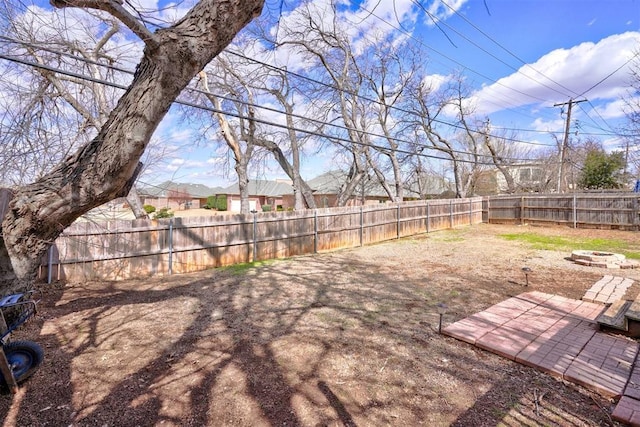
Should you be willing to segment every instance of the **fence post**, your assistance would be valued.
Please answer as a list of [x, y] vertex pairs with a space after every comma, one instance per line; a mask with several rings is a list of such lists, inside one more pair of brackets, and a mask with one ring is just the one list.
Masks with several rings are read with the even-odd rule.
[[524, 224], [524, 220], [525, 202], [525, 198], [526, 197], [522, 196], [520, 202], [520, 225], [522, 225]]
[[363, 213], [363, 205], [361, 205], [360, 208], [360, 245], [362, 248], [363, 244], [363, 233], [364, 228], [363, 221], [364, 223]]
[[400, 203], [398, 201], [397, 208], [397, 239], [401, 238], [400, 237], [400, 227], [401, 223], [400, 218], [400, 211], [401, 211], [400, 207]]
[[450, 202], [450, 228], [453, 228], [453, 199], [451, 199]]
[[429, 233], [430, 233], [430, 208], [429, 201], [426, 201], [426, 232]]
[[314, 209], [314, 253], [318, 253], [318, 222], [317, 209]]
[[253, 244], [252, 261], [256, 263], [257, 253], [257, 213], [253, 213]]
[[169, 262], [168, 260], [169, 265], [168, 267], [170, 276], [173, 272], [172, 266], [173, 256], [173, 219], [172, 217], [169, 221]]
[[638, 223], [640, 218], [639, 217], [640, 214], [639, 209], [638, 198], [634, 196], [632, 204], [632, 220], [633, 230], [638, 231]]
[[48, 259], [47, 284], [51, 284], [52, 282], [52, 274], [53, 254], [53, 244], [51, 244], [49, 248]]
[[473, 202], [471, 198], [469, 200], [469, 225], [473, 225], [473, 216], [472, 218]]
[[577, 197], [575, 193], [573, 195], [573, 227], [574, 229], [577, 228]]
[[487, 217], [487, 224], [488, 224], [492, 223], [490, 222], [491, 204], [490, 206], [491, 197], [489, 196], [486, 197]]

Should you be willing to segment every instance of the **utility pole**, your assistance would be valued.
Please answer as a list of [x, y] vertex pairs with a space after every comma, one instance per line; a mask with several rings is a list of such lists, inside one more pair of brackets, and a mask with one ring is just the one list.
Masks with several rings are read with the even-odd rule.
[[561, 148], [559, 168], [558, 169], [558, 175], [557, 192], [560, 193], [565, 191], [563, 183], [564, 175], [564, 170], [566, 161], [566, 157], [568, 149], [569, 136], [571, 119], [572, 105], [578, 103], [587, 101], [586, 99], [580, 100], [575, 100], [571, 99], [567, 102], [554, 104], [554, 107], [568, 105], [567, 116], [566, 120], [564, 138], [563, 143]]
[[627, 173], [629, 154], [629, 137], [626, 137], [625, 140], [626, 140], [625, 157], [624, 164], [624, 168], [623, 175], [625, 180], [627, 180]]

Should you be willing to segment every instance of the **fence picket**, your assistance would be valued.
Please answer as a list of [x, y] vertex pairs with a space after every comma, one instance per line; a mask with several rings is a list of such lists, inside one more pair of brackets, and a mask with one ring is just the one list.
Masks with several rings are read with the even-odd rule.
[[58, 237], [51, 252], [52, 258], [44, 257], [39, 275], [46, 280], [53, 271], [58, 271], [57, 279], [76, 280], [97, 279], [116, 280], [193, 271], [251, 261], [293, 256], [358, 246], [423, 233], [435, 231], [482, 222], [482, 198], [421, 201], [351, 207], [327, 208], [286, 212], [269, 212], [245, 215], [233, 214], [194, 218], [175, 218], [167, 220], [146, 220], [120, 221], [116, 224], [75, 223]]
[[492, 196], [485, 198], [483, 212], [484, 220], [489, 223], [542, 223], [563, 224], [576, 228], [614, 228], [626, 230], [638, 230], [638, 201], [640, 196], [635, 193], [604, 194], [576, 193], [557, 195], [520, 195]]

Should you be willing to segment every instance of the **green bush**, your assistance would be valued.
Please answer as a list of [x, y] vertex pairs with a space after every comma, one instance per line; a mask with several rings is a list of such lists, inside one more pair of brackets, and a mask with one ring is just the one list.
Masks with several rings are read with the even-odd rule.
[[220, 211], [227, 211], [227, 196], [223, 194], [219, 195], [208, 196], [206, 204], [202, 207], [205, 209], [214, 209]]
[[150, 214], [156, 211], [156, 209], [153, 205], [145, 204], [143, 207], [144, 211], [148, 214]]
[[223, 195], [219, 195], [215, 196], [215, 208], [219, 211], [225, 211], [228, 209], [227, 206], [227, 197], [224, 193]]
[[164, 207], [166, 208], [162, 208], [155, 214], [154, 219], [172, 218], [174, 217], [174, 213], [169, 210], [171, 209]]
[[276, 208], [277, 211], [282, 211], [284, 210], [282, 205], [277, 205]]
[[203, 208], [208, 209], [215, 209], [216, 207], [216, 197], [215, 195], [213, 196], [208, 196], [207, 199], [206, 203], [203, 207]]
[[270, 212], [272, 207], [270, 206], [272, 205], [262, 205], [262, 211], [265, 212]]

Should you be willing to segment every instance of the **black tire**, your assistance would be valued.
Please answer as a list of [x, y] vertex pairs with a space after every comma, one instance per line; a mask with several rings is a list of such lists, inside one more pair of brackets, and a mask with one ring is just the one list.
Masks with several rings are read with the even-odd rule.
[[[35, 372], [43, 360], [44, 356], [43, 350], [37, 343], [30, 341], [16, 341], [5, 345], [3, 348], [5, 355], [12, 370], [15, 380], [19, 383], [25, 380]], [[0, 382], [6, 386], [6, 381], [0, 373]]]

